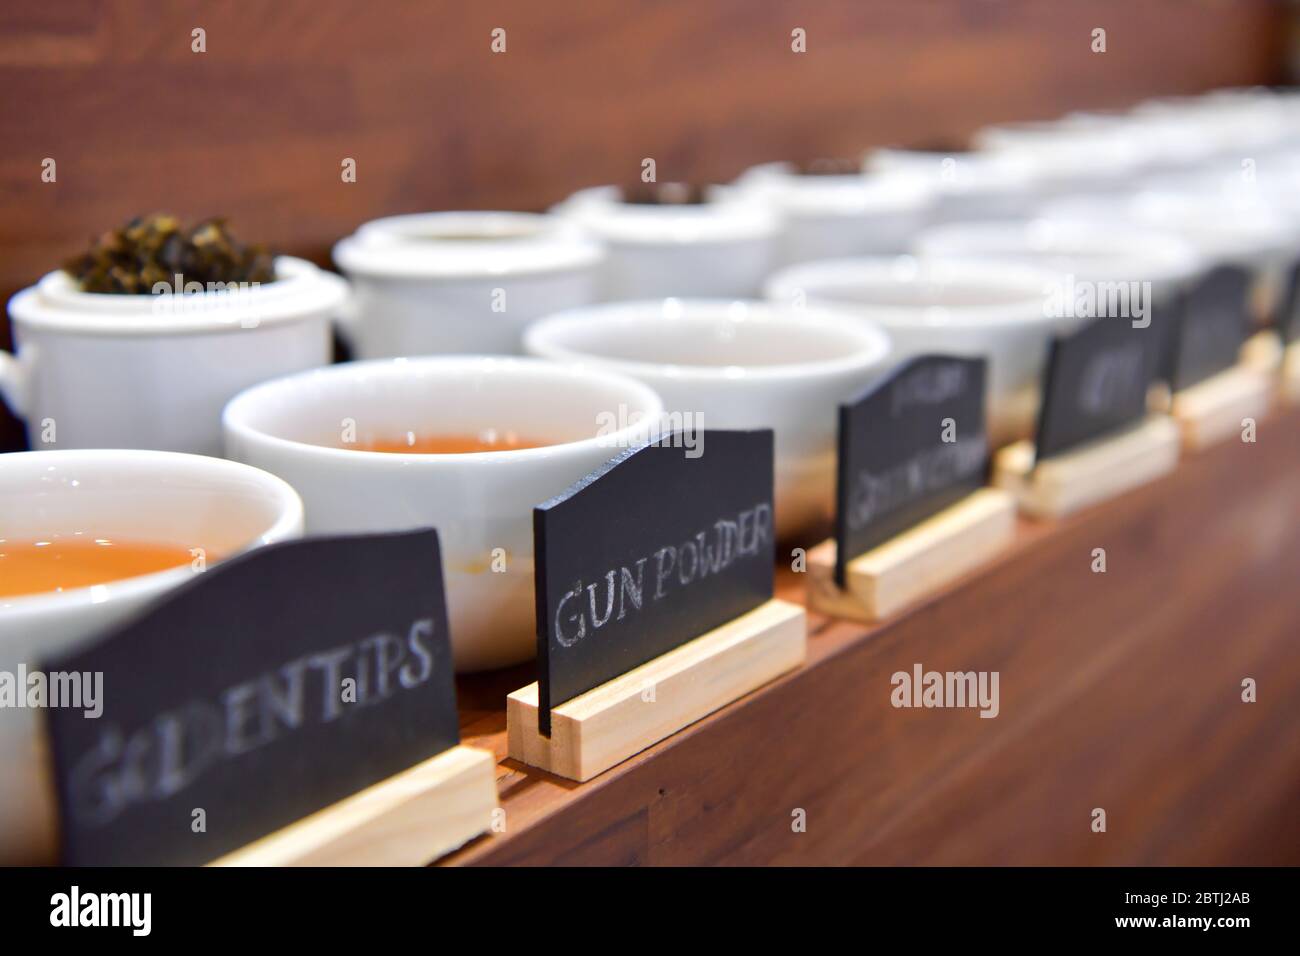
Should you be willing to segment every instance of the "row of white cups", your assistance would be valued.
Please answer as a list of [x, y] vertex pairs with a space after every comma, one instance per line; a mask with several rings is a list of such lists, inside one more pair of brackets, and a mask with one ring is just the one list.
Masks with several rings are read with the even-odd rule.
[[[0, 539], [83, 533], [178, 544], [221, 556], [297, 535], [435, 526], [441, 534], [456, 667], [471, 671], [518, 663], [535, 652], [531, 511], [679, 412], [704, 427], [775, 429], [777, 530], [785, 541], [830, 519], [837, 405], [912, 355], [930, 352], [984, 356], [989, 360], [989, 423], [995, 442], [1028, 434], [1048, 341], [1081, 320], [1044, 305], [1060, 282], [1143, 281], [1165, 295], [1221, 263], [1244, 264], [1256, 277], [1261, 304], [1276, 299], [1282, 275], [1300, 248], [1300, 96], [1261, 89], [1146, 103], [1131, 111], [984, 129], [966, 153], [874, 150], [857, 173], [808, 174], [784, 163], [758, 166], [695, 204], [628, 203], [615, 186], [580, 191], [547, 214], [448, 211], [367, 222], [333, 250], [346, 280], [299, 259], [278, 258], [276, 281], [257, 288], [156, 296], [83, 294], [66, 274], [54, 271], [10, 300], [17, 354], [0, 353], [0, 394], [27, 422], [34, 451], [0, 457]], [[191, 575], [189, 568], [75, 591], [0, 599], [0, 670], [73, 648]], [[502, 428], [549, 442], [541, 447], [471, 454], [405, 455], [348, 449], [349, 436], [456, 435]], [[10, 711], [0, 747], [33, 746], [32, 724]], [[329, 365], [334, 322], [363, 361]], [[34, 797], [0, 789], [0, 850], [11, 810]]]

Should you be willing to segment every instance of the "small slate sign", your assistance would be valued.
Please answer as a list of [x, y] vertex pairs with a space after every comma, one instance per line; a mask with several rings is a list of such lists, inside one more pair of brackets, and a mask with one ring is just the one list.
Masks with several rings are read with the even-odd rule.
[[773, 432], [767, 429], [750, 431], [706, 430], [698, 452], [680, 447], [676, 433], [627, 451], [558, 496], [534, 509], [535, 568], [538, 636], [539, 732], [549, 736], [552, 708], [685, 643], [766, 602], [773, 594], [775, 550], [773, 515]]
[[210, 568], [130, 623], [81, 652], [44, 663], [47, 671], [102, 674], [102, 714], [93, 720], [78, 710], [48, 709], [63, 838], [63, 861], [68, 864], [199, 864], [220, 856], [457, 744], [459, 732], [437, 532], [428, 531], [291, 541], [260, 548]]
[[1048, 458], [1144, 418], [1147, 410], [1147, 394], [1159, 362], [1160, 341], [1154, 326], [1139, 328], [1122, 318], [1102, 317], [1092, 319], [1074, 332], [1053, 340], [1045, 372], [1035, 446], [1037, 458]]
[[1215, 267], [1186, 292], [1173, 337], [1171, 387], [1176, 391], [1186, 388], [1236, 364], [1241, 347], [1248, 336], [1250, 327], [1248, 300], [1251, 281], [1247, 270], [1234, 264]]
[[1289, 345], [1300, 340], [1300, 258], [1287, 270], [1279, 302], [1276, 323], [1284, 344]]
[[932, 355], [914, 358], [839, 409], [835, 581], [843, 588], [846, 567], [851, 560], [981, 487], [986, 477], [988, 454], [984, 407], [986, 360]]

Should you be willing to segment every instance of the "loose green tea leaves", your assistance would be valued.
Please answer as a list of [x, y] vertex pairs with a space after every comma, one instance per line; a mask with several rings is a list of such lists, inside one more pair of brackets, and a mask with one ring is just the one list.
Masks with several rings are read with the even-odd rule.
[[697, 205], [706, 203], [708, 199], [704, 187], [692, 184], [673, 182], [640, 184], [624, 188], [622, 192], [622, 201], [629, 204], [674, 206]]
[[273, 256], [264, 246], [243, 244], [235, 238], [222, 218], [204, 220], [186, 229], [176, 217], [164, 213], [135, 218], [119, 229], [103, 234], [88, 251], [67, 261], [63, 269], [74, 277], [84, 292], [118, 294], [142, 294], [151, 292], [159, 282], [178, 290], [195, 281], [209, 289], [211, 283], [260, 283], [274, 281]]

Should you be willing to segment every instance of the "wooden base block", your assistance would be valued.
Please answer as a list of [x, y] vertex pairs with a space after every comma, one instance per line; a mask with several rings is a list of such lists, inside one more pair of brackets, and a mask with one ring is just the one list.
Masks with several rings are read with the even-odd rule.
[[1142, 422], [1120, 433], [1091, 442], [1076, 449], [1036, 463], [1033, 443], [1024, 441], [1000, 450], [994, 457], [993, 484], [1010, 492], [1017, 500], [1022, 511], [1036, 517], [1060, 517], [1115, 496], [1172, 471], [1177, 462], [1180, 448], [1179, 427], [1168, 416], [1152, 415]]
[[490, 828], [492, 814], [497, 805], [494, 756], [489, 751], [463, 746], [455, 746], [409, 769], [216, 860], [211, 866], [343, 866], [418, 866], [428, 864]]
[[1275, 374], [1281, 366], [1284, 352], [1281, 337], [1277, 331], [1272, 329], [1265, 329], [1254, 334], [1244, 343], [1239, 354], [1241, 363]]
[[1171, 405], [1171, 413], [1181, 429], [1184, 447], [1190, 450], [1200, 449], [1240, 434], [1244, 418], [1259, 419], [1267, 413], [1271, 402], [1274, 379], [1274, 371], [1258, 364], [1243, 363], [1216, 374], [1205, 380], [1175, 393]]
[[1284, 351], [1281, 375], [1281, 390], [1283, 399], [1291, 403], [1300, 403], [1300, 341], [1287, 347]]
[[538, 733], [538, 685], [534, 683], [510, 694], [507, 699], [507, 728], [509, 756], [568, 779], [586, 781], [803, 663], [806, 652], [806, 613], [803, 607], [775, 598], [728, 623], [552, 709], [552, 732], [549, 738]]
[[892, 615], [931, 594], [980, 565], [1010, 543], [1015, 529], [1015, 501], [1007, 491], [984, 487], [905, 532], [850, 561], [846, 567], [846, 587], [842, 589], [835, 582], [836, 541], [829, 539], [808, 552], [807, 577], [809, 606], [822, 614], [870, 623]]

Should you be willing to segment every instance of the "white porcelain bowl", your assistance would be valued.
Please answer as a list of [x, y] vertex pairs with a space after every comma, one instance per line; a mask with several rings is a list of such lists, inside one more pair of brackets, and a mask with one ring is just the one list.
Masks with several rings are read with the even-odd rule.
[[779, 221], [765, 206], [746, 198], [713, 191], [708, 201], [692, 204], [649, 205], [623, 201], [623, 191], [614, 185], [580, 190], [552, 210], [572, 221], [605, 246], [607, 255], [602, 272], [601, 297], [604, 301], [672, 296], [736, 297], [753, 296], [776, 261]]
[[900, 173], [807, 174], [790, 163], [769, 163], [750, 168], [737, 179], [733, 187], [737, 195], [749, 197], [771, 209], [782, 220], [777, 264], [782, 266], [812, 260], [866, 254], [903, 253], [914, 236], [927, 222], [935, 201], [936, 185], [919, 176]]
[[796, 311], [759, 302], [672, 299], [608, 304], [561, 313], [535, 323], [525, 332], [525, 347], [533, 354], [634, 377], [661, 394], [669, 418], [676, 412], [703, 426], [705, 455], [708, 428], [774, 428], [775, 449], [775, 524], [783, 540], [812, 527], [824, 531], [832, 516], [838, 403], [854, 396], [885, 371], [891, 354], [888, 335], [874, 326], [813, 309]]
[[442, 212], [396, 216], [368, 222], [334, 246], [333, 258], [353, 284], [353, 299], [343, 328], [359, 359], [438, 354], [518, 354], [522, 327], [539, 315], [595, 301], [604, 254], [602, 248], [557, 216], [504, 212]]
[[1049, 340], [1078, 322], [1061, 316], [1051, 307], [1060, 289], [1060, 274], [1008, 262], [925, 259], [906, 257], [831, 260], [792, 267], [773, 276], [766, 285], [766, 297], [774, 302], [840, 310], [885, 328], [894, 343], [893, 365], [919, 355], [936, 353], [988, 358], [988, 423], [991, 442], [999, 443], [1030, 435], [1037, 410], [1038, 390]]
[[[227, 455], [284, 477], [303, 495], [309, 533], [361, 532], [435, 527], [440, 535], [456, 669], [476, 671], [519, 663], [535, 654], [532, 508], [561, 492], [629, 446], [645, 439], [663, 407], [657, 395], [640, 382], [610, 373], [573, 368], [529, 358], [452, 356], [340, 364], [263, 384], [234, 398], [224, 413]], [[549, 442], [543, 447], [461, 454], [398, 454], [349, 448], [347, 440], [397, 439], [409, 432], [422, 436], [473, 436], [487, 429], [514, 431], [522, 438]]]
[[17, 354], [0, 353], [0, 395], [27, 423], [32, 447], [45, 449], [138, 448], [220, 454], [220, 414], [228, 399], [251, 384], [328, 363], [331, 355], [330, 321], [346, 300], [346, 282], [304, 260], [282, 257], [275, 259], [276, 281], [244, 289], [156, 295], [118, 295], [80, 292], [69, 275], [57, 270], [14, 296], [9, 303]]
[[[72, 450], [14, 453], [0, 456], [0, 553], [7, 542], [40, 541], [77, 536], [177, 546], [186, 550], [202, 549], [205, 566], [257, 546], [297, 537], [302, 532], [303, 510], [298, 494], [281, 479], [241, 464], [195, 455], [133, 450]], [[0, 598], [0, 671], [14, 674], [20, 663], [35, 671], [46, 660], [79, 650], [150, 602], [197, 573], [192, 563], [179, 568], [66, 591]], [[0, 861], [46, 856], [52, 849], [55, 828], [53, 801], [38, 710], [0, 707]]]

